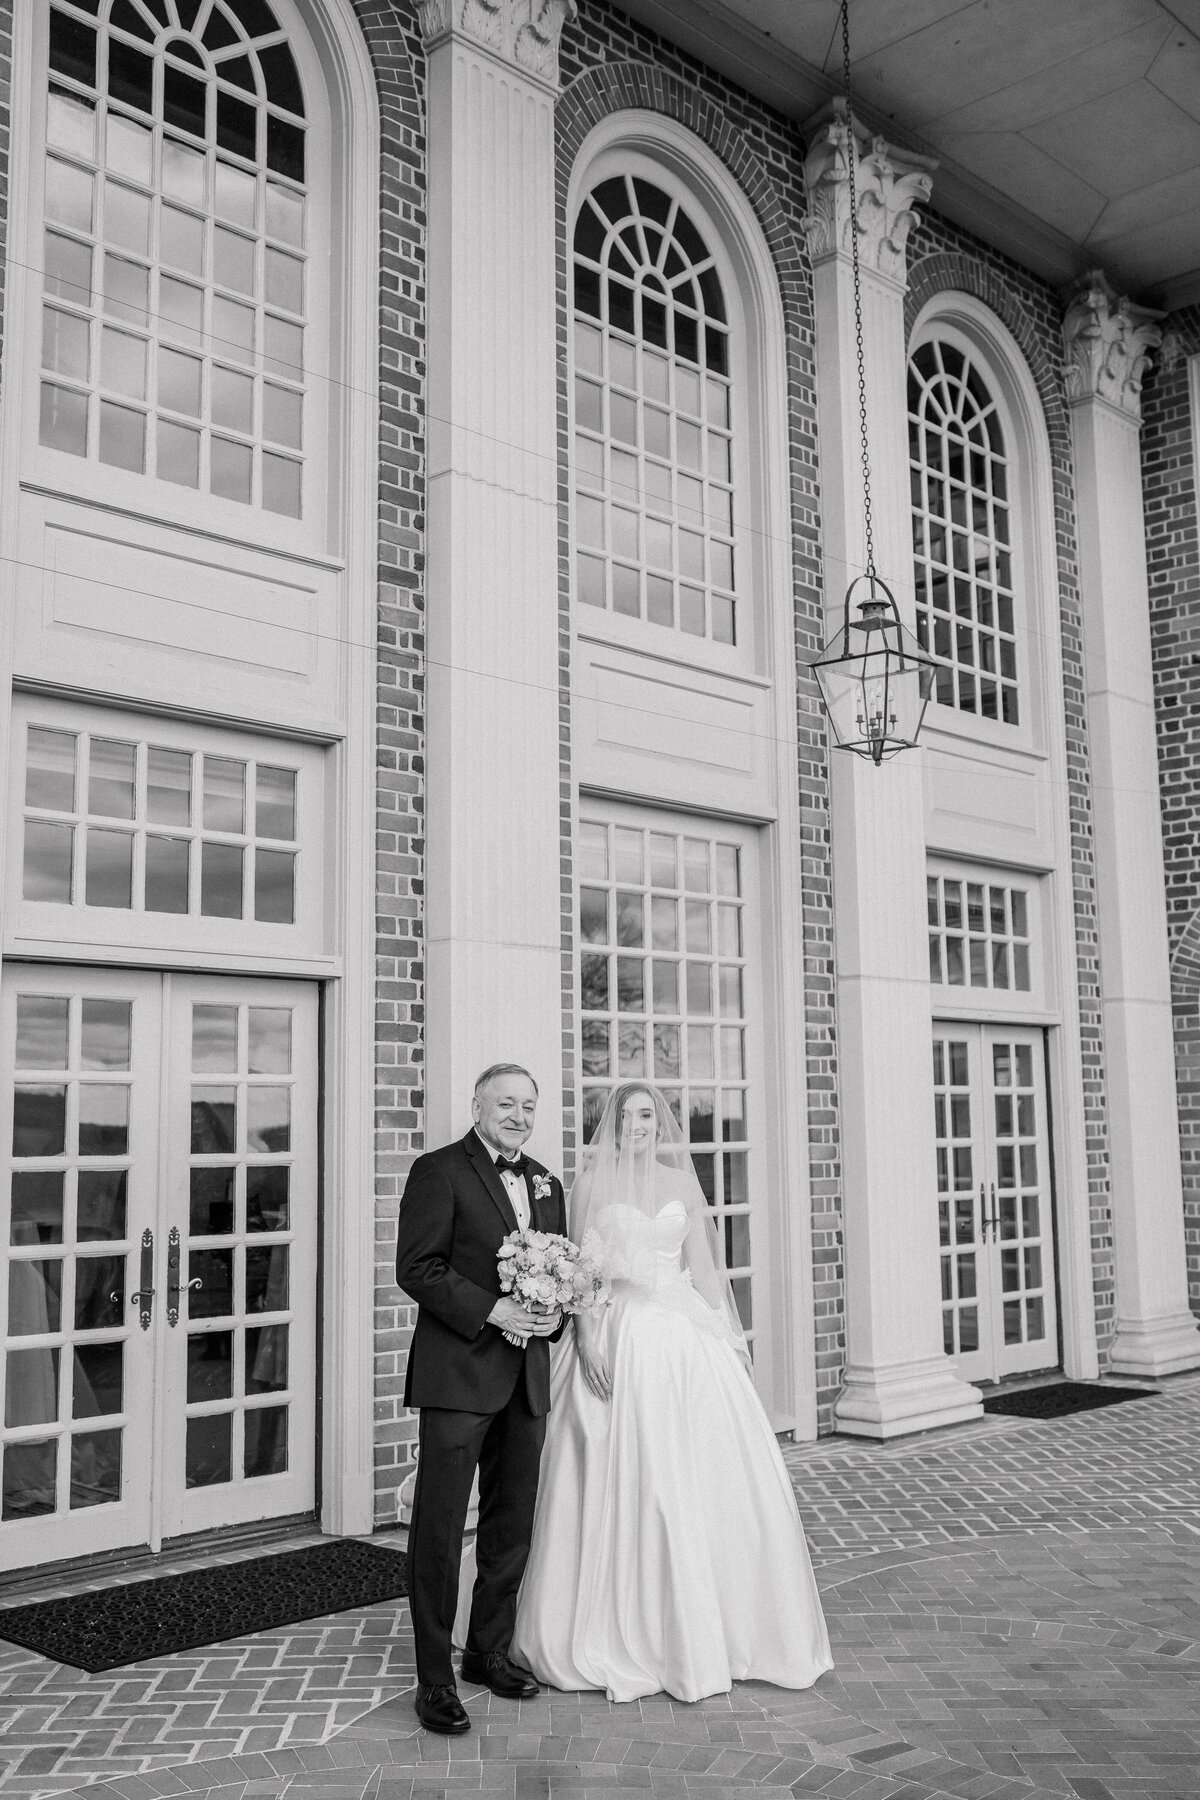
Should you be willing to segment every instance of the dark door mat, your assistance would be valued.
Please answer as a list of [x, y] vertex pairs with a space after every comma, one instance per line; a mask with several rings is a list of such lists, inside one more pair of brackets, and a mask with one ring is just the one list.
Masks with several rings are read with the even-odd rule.
[[198, 1570], [0, 1609], [0, 1638], [59, 1662], [94, 1673], [303, 1621], [401, 1598], [406, 1594], [406, 1559], [400, 1552], [349, 1539]]
[[1040, 1419], [1056, 1419], [1079, 1412], [1158, 1395], [1159, 1390], [1095, 1385], [1065, 1381], [1043, 1386], [997, 1394], [984, 1400], [983, 1409], [985, 1413]]

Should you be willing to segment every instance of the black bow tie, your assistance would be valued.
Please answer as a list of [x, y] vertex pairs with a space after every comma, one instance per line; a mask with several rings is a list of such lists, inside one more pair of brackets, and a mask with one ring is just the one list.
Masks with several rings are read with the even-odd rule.
[[495, 1166], [498, 1172], [510, 1172], [518, 1176], [523, 1176], [527, 1166], [527, 1158], [522, 1155], [509, 1159], [501, 1155], [496, 1158]]

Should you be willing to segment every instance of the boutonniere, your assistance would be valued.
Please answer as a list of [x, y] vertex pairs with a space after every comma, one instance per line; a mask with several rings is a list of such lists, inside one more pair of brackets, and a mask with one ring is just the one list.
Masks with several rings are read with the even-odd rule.
[[543, 1172], [532, 1176], [533, 1195], [536, 1200], [547, 1200], [551, 1194], [551, 1177]]

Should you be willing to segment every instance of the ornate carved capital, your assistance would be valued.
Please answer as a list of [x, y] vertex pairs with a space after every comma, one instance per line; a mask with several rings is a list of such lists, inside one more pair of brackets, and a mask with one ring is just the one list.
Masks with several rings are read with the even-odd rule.
[[910, 232], [920, 224], [913, 203], [929, 200], [935, 161], [895, 148], [854, 121], [853, 138], [847, 121], [845, 99], [838, 98], [809, 126], [813, 133], [804, 167], [809, 208], [802, 222], [814, 264], [838, 253], [851, 255], [849, 159], [853, 154], [860, 264], [903, 284], [906, 278], [906, 246]]
[[501, 58], [553, 86], [558, 86], [558, 48], [564, 23], [577, 17], [577, 0], [420, 0], [419, 15], [423, 41], [427, 52], [453, 33], [482, 45]]
[[1161, 313], [1135, 304], [1127, 296], [1119, 298], [1102, 270], [1089, 271], [1072, 291], [1065, 312], [1063, 328], [1066, 357], [1066, 383], [1069, 398], [1074, 402], [1099, 396], [1135, 418], [1140, 418], [1142, 382], [1153, 352], [1162, 342]]

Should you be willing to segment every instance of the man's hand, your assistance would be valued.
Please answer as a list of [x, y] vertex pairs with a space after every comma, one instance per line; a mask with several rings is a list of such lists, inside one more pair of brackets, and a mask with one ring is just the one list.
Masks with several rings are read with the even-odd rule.
[[496, 1303], [488, 1317], [487, 1323], [494, 1325], [512, 1340], [517, 1339], [527, 1339], [531, 1336], [549, 1336], [557, 1329], [562, 1316], [558, 1310], [548, 1313], [536, 1313], [520, 1304], [510, 1296], [502, 1296]]

